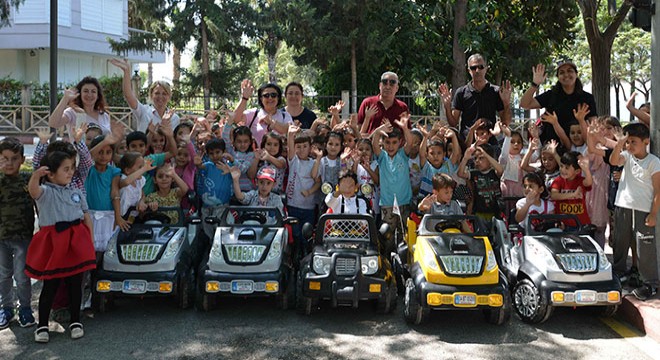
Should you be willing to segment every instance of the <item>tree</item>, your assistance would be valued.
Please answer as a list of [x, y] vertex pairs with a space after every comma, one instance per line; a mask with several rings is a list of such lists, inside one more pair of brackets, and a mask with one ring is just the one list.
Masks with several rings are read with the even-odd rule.
[[[630, 93], [626, 95], [622, 85], [624, 83], [630, 84], [631, 92], [637, 91], [643, 95], [646, 101], [648, 101], [650, 91], [651, 69], [651, 34], [638, 28], [633, 28], [631, 24], [625, 22], [621, 27], [613, 44], [612, 51], [612, 69], [611, 74], [616, 96], [616, 116], [620, 117], [619, 91], [621, 91], [624, 97], [629, 97]], [[631, 115], [630, 121], [634, 120]]]
[[9, 25], [9, 18], [11, 10], [11, 6], [18, 10], [19, 5], [25, 1], [23, 0], [0, 0], [0, 28]]
[[[632, 4], [630, 0], [624, 0], [615, 12], [609, 12], [617, 6], [613, 6], [612, 2], [609, 4], [602, 3], [598, 0], [576, 0], [581, 12], [586, 36], [589, 46], [591, 56], [592, 78], [592, 88], [597, 107], [598, 114], [609, 114], [610, 110], [610, 97], [609, 92], [611, 81], [611, 60], [612, 46], [617, 33], [627, 14]], [[601, 31], [601, 23], [605, 29]]]

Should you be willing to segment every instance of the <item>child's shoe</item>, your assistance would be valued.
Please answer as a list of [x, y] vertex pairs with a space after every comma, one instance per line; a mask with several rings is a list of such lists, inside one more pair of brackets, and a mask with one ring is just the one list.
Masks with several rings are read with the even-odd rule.
[[71, 324], [70, 323], [69, 327], [71, 334], [71, 338], [74, 339], [78, 339], [83, 337], [84, 335], [83, 325], [78, 322], [76, 322]]
[[4, 308], [0, 309], [0, 329], [4, 329], [8, 327], [10, 322], [14, 319], [14, 313], [13, 309], [7, 308]]
[[18, 312], [18, 321], [20, 326], [26, 328], [24, 327], [29, 327], [35, 325], [36, 323], [35, 319], [33, 315], [31, 307], [21, 307]]
[[48, 343], [49, 341], [49, 330], [48, 326], [44, 326], [37, 328], [34, 333], [35, 338], [35, 342], [42, 343]]

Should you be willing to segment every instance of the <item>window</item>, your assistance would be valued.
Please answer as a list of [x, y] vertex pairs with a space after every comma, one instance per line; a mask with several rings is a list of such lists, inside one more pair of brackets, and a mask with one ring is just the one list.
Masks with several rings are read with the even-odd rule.
[[[20, 5], [16, 11], [14, 17], [14, 24], [46, 24], [50, 23], [50, 0], [25, 0], [25, 2]], [[71, 26], [71, 0], [58, 0], [58, 25], [69, 27]]]
[[124, 0], [86, 0], [81, 2], [81, 29], [106, 33], [116, 35], [122, 35], [124, 23]]

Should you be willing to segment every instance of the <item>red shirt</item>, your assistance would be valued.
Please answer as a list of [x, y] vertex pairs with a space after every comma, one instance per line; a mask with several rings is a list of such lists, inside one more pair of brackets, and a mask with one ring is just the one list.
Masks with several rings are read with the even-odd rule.
[[371, 119], [367, 131], [370, 134], [378, 127], [382, 124], [383, 117], [391, 121], [393, 126], [398, 127], [393, 121], [399, 119], [401, 114], [409, 111], [407, 104], [395, 98], [393, 103], [390, 107], [386, 109], [380, 99], [380, 95], [365, 98], [361, 104], [358, 113], [358, 122], [360, 125], [364, 122], [365, 116], [365, 108], [375, 105], [378, 109], [378, 111]]
[[560, 176], [554, 179], [551, 186], [551, 190], [556, 188], [561, 193], [573, 192], [580, 187], [582, 188], [582, 197], [579, 199], [561, 200], [555, 201], [555, 213], [560, 214], [569, 214], [576, 215], [581, 223], [582, 225], [591, 223], [587, 210], [585, 200], [586, 192], [591, 190], [591, 186], [587, 187], [583, 186], [584, 177], [578, 175], [572, 180], [567, 180]]

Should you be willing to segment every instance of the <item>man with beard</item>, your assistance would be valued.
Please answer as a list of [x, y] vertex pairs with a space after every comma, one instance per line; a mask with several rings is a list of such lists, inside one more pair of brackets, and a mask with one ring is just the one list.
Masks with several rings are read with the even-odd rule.
[[371, 97], [365, 98], [361, 104], [358, 113], [358, 123], [361, 124], [361, 132], [370, 134], [383, 123], [384, 118], [389, 120], [392, 125], [398, 127], [393, 121], [399, 119], [402, 113], [408, 113], [408, 106], [403, 102], [395, 98], [397, 92], [399, 88], [399, 79], [396, 73], [388, 71], [382, 74], [379, 86], [380, 94]]

